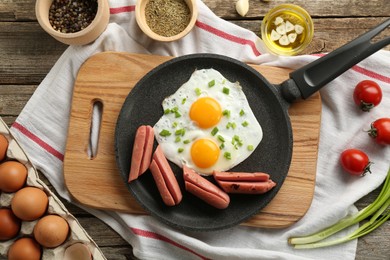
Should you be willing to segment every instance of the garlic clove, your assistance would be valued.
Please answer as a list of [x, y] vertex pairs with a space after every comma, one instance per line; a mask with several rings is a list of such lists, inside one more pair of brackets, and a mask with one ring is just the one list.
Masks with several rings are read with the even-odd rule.
[[287, 35], [283, 35], [279, 40], [279, 44], [282, 46], [286, 46], [290, 43], [288, 38]]
[[282, 23], [276, 28], [276, 32], [282, 35], [285, 35], [286, 33], [286, 29], [284, 21], [283, 23]]
[[297, 34], [295, 33], [292, 33], [288, 34], [288, 39], [290, 43], [296, 42], [295, 41], [297, 37]]
[[270, 37], [272, 41], [276, 41], [280, 39], [281, 37], [281, 35], [274, 30], [272, 30], [271, 33]]
[[286, 33], [287, 33], [294, 30], [295, 28], [295, 27], [290, 21], [286, 21], [285, 25]]
[[239, 15], [243, 17], [246, 15], [249, 10], [249, 0], [238, 0], [236, 3], [236, 10]]
[[295, 26], [295, 31], [298, 35], [299, 34], [303, 33], [304, 29], [301, 25], [297, 24]]
[[278, 16], [278, 17], [275, 18], [274, 24], [277, 25], [278, 25], [284, 22], [283, 18]]

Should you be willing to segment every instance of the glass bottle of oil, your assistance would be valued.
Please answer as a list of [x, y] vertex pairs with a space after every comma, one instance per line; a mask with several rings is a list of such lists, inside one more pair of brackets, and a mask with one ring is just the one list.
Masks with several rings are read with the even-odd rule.
[[272, 53], [282, 55], [295, 55], [302, 51], [312, 40], [314, 29], [312, 20], [309, 14], [305, 10], [298, 6], [290, 4], [284, 4], [276, 7], [266, 14], [262, 22], [261, 31], [262, 38], [266, 46]]

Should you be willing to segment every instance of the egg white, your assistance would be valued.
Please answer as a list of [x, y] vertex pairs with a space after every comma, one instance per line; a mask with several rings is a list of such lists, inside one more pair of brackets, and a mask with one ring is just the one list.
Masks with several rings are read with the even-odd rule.
[[[160, 145], [167, 159], [171, 161], [180, 167], [184, 164], [203, 175], [210, 175], [214, 170], [221, 171], [226, 171], [240, 163], [250, 156], [262, 140], [263, 132], [251, 109], [239, 82], [231, 82], [224, 77], [221, 73], [213, 69], [202, 69], [194, 72], [188, 81], [181, 86], [175, 93], [163, 100], [162, 105], [164, 114], [154, 126], [154, 130], [156, 139]], [[230, 111], [230, 116], [224, 115], [216, 126], [205, 129], [199, 128], [196, 123], [191, 120], [189, 116], [190, 107], [197, 99], [203, 97], [211, 97], [218, 101], [223, 111]], [[221, 139], [225, 140], [218, 159], [216, 163], [210, 168], [200, 168], [195, 165], [191, 158], [191, 147], [194, 141], [200, 138], [208, 138], [215, 141], [218, 146], [222, 144]], [[211, 133], [214, 127], [218, 127], [218, 132], [213, 136]], [[185, 135], [178, 135], [182, 128], [185, 132]], [[229, 160], [224, 156], [227, 151], [230, 155]], [[223, 88], [229, 89], [229, 94], [224, 93]], [[171, 135], [162, 136], [162, 132], [169, 133]], [[215, 83], [210, 86], [209, 85], [210, 81]], [[234, 138], [240, 142], [232, 141]]]

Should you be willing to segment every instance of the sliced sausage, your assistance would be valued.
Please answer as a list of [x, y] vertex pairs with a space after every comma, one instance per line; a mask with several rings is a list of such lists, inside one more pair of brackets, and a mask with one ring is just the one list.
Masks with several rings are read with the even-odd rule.
[[245, 172], [222, 172], [214, 171], [213, 174], [214, 178], [218, 184], [225, 192], [230, 193], [253, 194], [262, 194], [267, 192], [277, 185], [271, 180], [269, 174], [258, 172], [251, 173]]
[[130, 182], [133, 180], [137, 179], [139, 175], [141, 165], [144, 149], [144, 145], [146, 134], [146, 127], [144, 126], [140, 126], [137, 130], [134, 142], [132, 156], [131, 160], [131, 164], [128, 182]]
[[277, 185], [276, 184], [276, 183], [271, 180], [270, 180], [266, 182], [243, 182], [223, 181], [219, 181], [218, 183], [225, 192], [230, 193], [251, 194], [263, 194], [267, 192]]
[[[150, 166], [151, 171], [159, 191], [162, 197], [165, 204], [169, 206], [177, 205], [181, 202], [182, 198], [182, 194], [176, 178], [165, 156], [162, 151], [159, 145], [154, 152], [152, 162]], [[171, 196], [172, 200], [169, 198]]]
[[143, 156], [139, 175], [143, 174], [149, 167], [150, 164], [153, 151], [154, 135], [154, 131], [152, 127], [148, 125], [146, 127], [146, 135], [145, 139]]
[[166, 184], [163, 176], [155, 160], [152, 160], [151, 164], [150, 165], [150, 169], [151, 171], [157, 187], [164, 203], [169, 206], [174, 206], [175, 204], [175, 202]]
[[213, 173], [214, 177], [216, 180], [225, 181], [256, 181], [265, 182], [269, 180], [269, 174], [260, 172], [248, 173], [250, 172], [224, 172], [214, 171]]
[[223, 191], [218, 187], [203, 177], [198, 174], [193, 170], [184, 165], [183, 168], [183, 174], [185, 185], [186, 190], [204, 201], [209, 204], [219, 209], [223, 209], [229, 206], [230, 201], [230, 197]]
[[152, 153], [153, 148], [154, 136], [153, 128], [150, 126], [141, 125], [137, 130], [135, 138], [133, 147], [133, 151], [131, 160], [131, 164], [128, 182], [130, 182], [136, 179], [148, 169], [150, 164]]

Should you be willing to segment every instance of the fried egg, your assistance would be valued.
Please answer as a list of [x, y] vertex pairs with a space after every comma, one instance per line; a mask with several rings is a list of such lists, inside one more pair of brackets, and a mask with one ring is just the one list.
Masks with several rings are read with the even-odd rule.
[[181, 167], [185, 165], [203, 175], [211, 175], [213, 170], [226, 171], [247, 159], [260, 143], [263, 135], [262, 130], [251, 109], [239, 82], [231, 82], [215, 69], [201, 69], [194, 72], [188, 81], [181, 86], [175, 93], [163, 100], [162, 105], [164, 113], [154, 127], [155, 136], [167, 159]]

